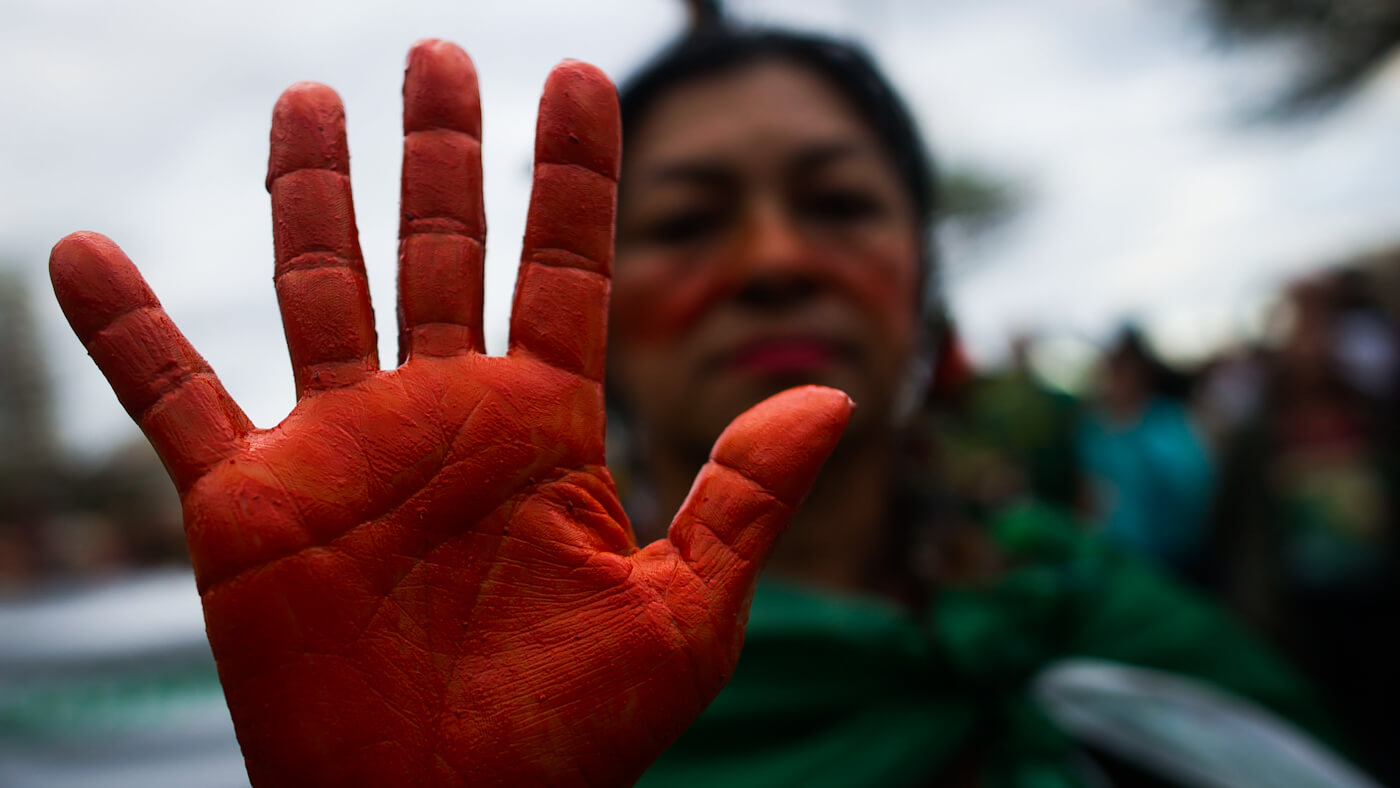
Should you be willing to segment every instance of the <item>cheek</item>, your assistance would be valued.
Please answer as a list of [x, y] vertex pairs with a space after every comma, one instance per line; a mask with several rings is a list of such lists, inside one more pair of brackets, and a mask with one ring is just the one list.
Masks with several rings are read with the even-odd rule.
[[611, 320], [615, 340], [620, 343], [653, 346], [671, 343], [692, 328], [709, 306], [729, 289], [723, 266], [710, 261], [697, 260], [684, 256], [655, 255], [635, 258], [620, 259], [615, 271], [612, 293]]
[[825, 268], [825, 275], [836, 290], [847, 294], [859, 309], [874, 321], [883, 340], [893, 349], [904, 350], [911, 346], [916, 326], [918, 309], [922, 294], [918, 292], [919, 282], [918, 250], [903, 238], [865, 243], [858, 251], [852, 250], [841, 259], [829, 261]]

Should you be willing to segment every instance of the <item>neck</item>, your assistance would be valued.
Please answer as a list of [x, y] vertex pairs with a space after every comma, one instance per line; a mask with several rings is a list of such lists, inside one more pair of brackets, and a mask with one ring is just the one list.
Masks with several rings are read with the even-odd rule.
[[[774, 576], [804, 584], [843, 591], [865, 590], [869, 571], [880, 549], [889, 512], [889, 482], [892, 471], [892, 451], [886, 440], [867, 440], [841, 445], [826, 464], [808, 496], [770, 556], [765, 572]], [[677, 512], [699, 468], [693, 459], [657, 451], [650, 462], [663, 518]]]

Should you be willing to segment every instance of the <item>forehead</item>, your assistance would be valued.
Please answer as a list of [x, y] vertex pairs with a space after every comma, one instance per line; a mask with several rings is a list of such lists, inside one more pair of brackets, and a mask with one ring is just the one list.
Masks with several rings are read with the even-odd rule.
[[627, 162], [629, 170], [623, 177], [645, 178], [651, 170], [694, 160], [723, 161], [735, 166], [761, 169], [781, 166], [784, 161], [814, 148], [839, 146], [877, 162], [881, 157], [880, 146], [872, 130], [855, 109], [823, 79], [800, 65], [770, 60], [683, 84], [655, 103], [643, 120], [639, 132], [628, 139]]

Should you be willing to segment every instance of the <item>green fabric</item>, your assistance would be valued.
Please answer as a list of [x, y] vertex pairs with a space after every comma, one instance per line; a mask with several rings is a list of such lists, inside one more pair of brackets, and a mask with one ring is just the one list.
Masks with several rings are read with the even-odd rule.
[[880, 600], [828, 594], [765, 582], [755, 595], [744, 652], [730, 684], [690, 730], [651, 768], [641, 786], [834, 786], [923, 784], [941, 773], [975, 738], [984, 756], [981, 785], [1006, 788], [1062, 788], [1079, 784], [1066, 762], [1071, 742], [1030, 702], [1026, 684], [1043, 665], [1070, 656], [1102, 658], [1194, 676], [1259, 701], [1325, 738], [1328, 733], [1309, 695], [1291, 673], [1210, 606], [1153, 572], [1085, 537], [1065, 517], [1042, 508], [1023, 507], [996, 520], [991, 532], [1014, 567], [988, 587], [945, 589], [922, 617]]

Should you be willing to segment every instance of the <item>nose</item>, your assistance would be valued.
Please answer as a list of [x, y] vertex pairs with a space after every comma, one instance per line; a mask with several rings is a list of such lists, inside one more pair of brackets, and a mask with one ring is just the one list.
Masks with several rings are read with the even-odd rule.
[[812, 268], [813, 260], [808, 240], [779, 204], [758, 204], [751, 210], [735, 259], [738, 264], [741, 283], [737, 295], [739, 303], [750, 308], [767, 310], [789, 308], [814, 296], [819, 291], [819, 283]]

